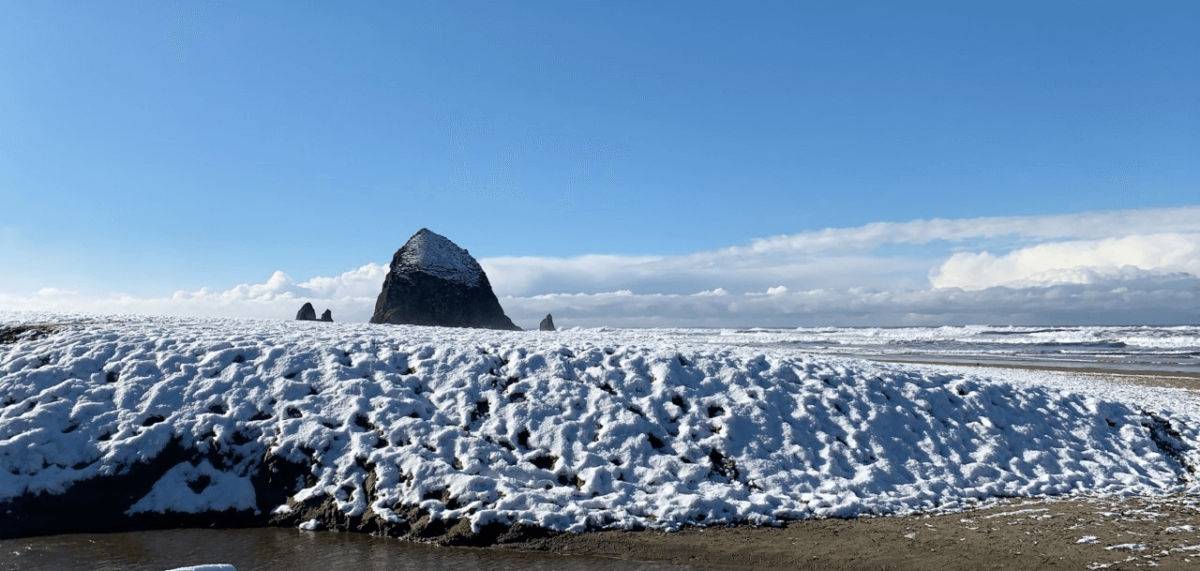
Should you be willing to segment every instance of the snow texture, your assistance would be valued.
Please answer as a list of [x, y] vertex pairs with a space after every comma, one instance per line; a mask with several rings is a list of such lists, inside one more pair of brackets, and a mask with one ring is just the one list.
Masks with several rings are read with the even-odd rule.
[[408, 273], [418, 271], [450, 281], [464, 284], [470, 287], [478, 287], [483, 269], [467, 250], [460, 248], [448, 239], [427, 229], [421, 229], [403, 246], [400, 264], [391, 270], [396, 277], [405, 279]]
[[[313, 485], [295, 490], [292, 499], [329, 498], [348, 516], [373, 512], [388, 521], [401, 521], [395, 506], [420, 506], [436, 518], [467, 518], [475, 525], [521, 522], [557, 530], [645, 527], [672, 530], [688, 524], [773, 523], [788, 519], [965, 508], [998, 497], [1056, 494], [1165, 494], [1189, 488], [1189, 466], [1200, 465], [1195, 401], [1189, 394], [1144, 388], [1125, 392], [1095, 381], [1027, 371], [987, 370], [986, 376], [947, 367], [897, 365], [805, 354], [786, 347], [741, 347], [656, 340], [644, 331], [578, 330], [544, 333], [426, 327], [153, 317], [104, 317], [0, 313], [0, 324], [65, 322], [58, 331], [0, 346], [0, 501], [31, 493], [61, 493], [78, 481], [110, 473], [158, 453], [172, 441], [203, 453], [215, 449], [230, 458], [220, 470], [207, 462], [171, 468], [131, 510], [191, 512], [254, 507], [254, 491], [247, 478], [266, 452], [311, 466]], [[367, 470], [373, 470], [374, 494], [366, 494]]]
[[[242, 510], [255, 509], [255, 493], [249, 478], [218, 470], [207, 459], [194, 467], [186, 461], [171, 469], [154, 485], [149, 494], [133, 505], [129, 511], [135, 513], [151, 511], [158, 512], [171, 511], [185, 513], [196, 513], [210, 511], [222, 511], [227, 509]], [[189, 484], [193, 486], [191, 495], [177, 493]]]

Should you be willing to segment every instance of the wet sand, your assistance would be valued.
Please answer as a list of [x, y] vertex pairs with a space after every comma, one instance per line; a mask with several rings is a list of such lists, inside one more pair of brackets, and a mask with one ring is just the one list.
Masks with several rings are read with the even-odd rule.
[[606, 532], [563, 536], [497, 548], [543, 550], [554, 553], [600, 555], [630, 560], [668, 562], [712, 569], [927, 570], [1032, 569], [1130, 569], [1154, 566], [1166, 569], [1200, 568], [1200, 497], [1174, 496], [1149, 498], [1091, 498], [1012, 500], [984, 509], [944, 515], [798, 521], [779, 528], [742, 527], [690, 529], [674, 533], [650, 532]]
[[[650, 532], [606, 532], [561, 536], [502, 546], [495, 549], [529, 549], [555, 553], [599, 555], [629, 560], [668, 562], [715, 569], [925, 570], [1032, 569], [1200, 569], [1200, 496], [1180, 495], [1161, 497], [1097, 498], [1076, 496], [1065, 498], [1015, 498], [982, 509], [946, 514], [800, 521], [779, 528], [737, 527], [690, 529], [674, 533]], [[1132, 372], [1060, 368], [1063, 373], [1137, 385], [1200, 390], [1200, 375], [1181, 373]], [[1049, 370], [1044, 367], [1009, 366]]]
[[1142, 386], [1176, 388], [1200, 391], [1200, 373], [1185, 371], [1157, 371], [1132, 369], [1126, 370], [1106, 369], [1100, 364], [1096, 366], [1080, 367], [1049, 365], [1035, 365], [1016, 363], [998, 363], [994, 362], [974, 364], [932, 359], [888, 357], [863, 357], [869, 360], [890, 363], [935, 365], [975, 370], [993, 368], [1002, 368], [1045, 371], [1068, 374], [1077, 377], [1089, 377], [1111, 382], [1120, 382]]

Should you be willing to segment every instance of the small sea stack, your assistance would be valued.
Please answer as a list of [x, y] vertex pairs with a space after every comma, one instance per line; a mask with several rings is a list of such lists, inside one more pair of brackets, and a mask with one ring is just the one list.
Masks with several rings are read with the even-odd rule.
[[308, 321], [312, 321], [316, 320], [316, 313], [314, 308], [311, 303], [305, 302], [296, 315], [296, 320]]

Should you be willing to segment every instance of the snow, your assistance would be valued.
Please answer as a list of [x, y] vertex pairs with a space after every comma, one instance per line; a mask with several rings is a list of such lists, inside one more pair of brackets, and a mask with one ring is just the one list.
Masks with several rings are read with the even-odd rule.
[[[184, 462], [172, 468], [154, 485], [149, 493], [130, 508], [129, 513], [171, 511], [185, 513], [196, 513], [208, 511], [222, 511], [227, 509], [242, 510], [255, 509], [255, 493], [248, 477], [240, 476], [214, 468], [209, 461], [203, 460], [196, 466]], [[199, 489], [198, 481], [204, 483], [203, 489], [189, 494], [178, 493], [190, 483]]]
[[418, 271], [453, 282], [462, 283], [470, 287], [478, 287], [483, 269], [467, 250], [460, 248], [448, 239], [427, 229], [422, 229], [406, 243], [400, 265], [391, 269], [397, 278], [405, 278], [408, 272]]
[[203, 565], [190, 566], [172, 569], [167, 571], [238, 571], [234, 566], [226, 564], [205, 564]]
[[[1176, 493], [1192, 487], [1182, 462], [1195, 466], [1200, 409], [1187, 391], [1137, 387], [1135, 391], [1089, 379], [1031, 371], [886, 364], [800, 352], [791, 347], [720, 345], [679, 330], [656, 337], [643, 330], [577, 330], [549, 333], [356, 324], [151, 317], [106, 317], [0, 313], [0, 324], [66, 322], [60, 330], [0, 347], [0, 501], [38, 492], [61, 493], [73, 484], [154, 456], [170, 443], [229, 455], [220, 468], [206, 461], [173, 466], [129, 511], [182, 512], [254, 508], [249, 475], [266, 452], [311, 465], [313, 485], [297, 490], [291, 499], [329, 498], [349, 516], [373, 512], [390, 521], [400, 521], [392, 506], [421, 506], [435, 518], [468, 518], [476, 527], [491, 522], [534, 524], [557, 530], [650, 528], [672, 530], [685, 525], [742, 522], [771, 525], [785, 519], [963, 509], [1000, 497], [1077, 493], [1122, 495]], [[1166, 455], [1148, 426], [1165, 421], [1176, 450]], [[365, 494], [367, 470], [374, 472], [375, 495]]]
[[1128, 543], [1124, 544], [1111, 545], [1105, 548], [1106, 550], [1119, 551], [1143, 551], [1147, 549], [1145, 545], [1140, 543]]

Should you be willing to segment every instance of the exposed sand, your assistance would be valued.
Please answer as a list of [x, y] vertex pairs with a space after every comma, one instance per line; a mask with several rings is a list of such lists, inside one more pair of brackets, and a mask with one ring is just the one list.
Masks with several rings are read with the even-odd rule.
[[[778, 528], [737, 527], [690, 529], [674, 533], [652, 532], [605, 532], [553, 537], [501, 546], [497, 549], [521, 549], [605, 556], [631, 560], [671, 562], [716, 569], [810, 569], [833, 570], [931, 569], [943, 570], [1008, 569], [1124, 569], [1155, 567], [1166, 569], [1200, 569], [1200, 496], [1113, 498], [1023, 498], [1006, 500], [982, 509], [950, 514], [801, 521]], [[1094, 376], [1109, 382], [1200, 390], [1200, 376], [1185, 373], [1117, 372], [1088, 369], [1063, 371], [1076, 375]]]
[[605, 532], [563, 536], [500, 547], [607, 556], [632, 560], [669, 562], [719, 569], [811, 569], [834, 570], [923, 569], [956, 570], [997, 569], [1094, 569], [1107, 564], [1110, 570], [1157, 566], [1168, 569], [1200, 568], [1200, 497], [1175, 496], [1154, 498], [1039, 500], [1008, 501], [989, 508], [962, 513], [928, 516], [831, 519], [796, 522], [780, 528], [743, 527], [690, 529], [674, 533], [652, 532]]

